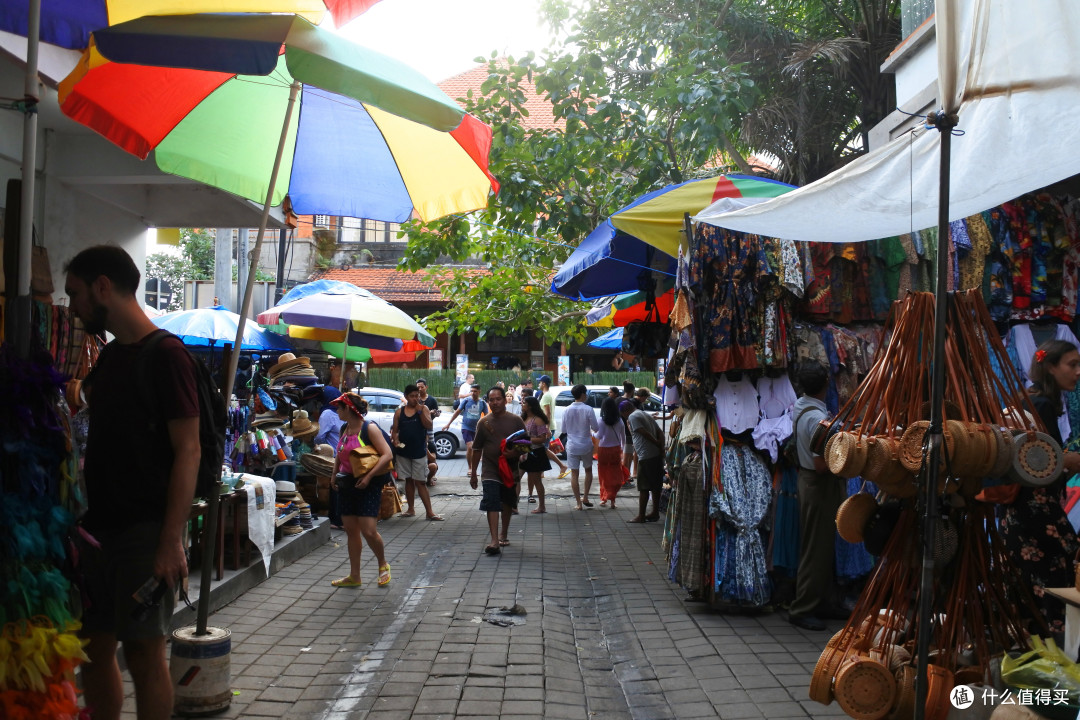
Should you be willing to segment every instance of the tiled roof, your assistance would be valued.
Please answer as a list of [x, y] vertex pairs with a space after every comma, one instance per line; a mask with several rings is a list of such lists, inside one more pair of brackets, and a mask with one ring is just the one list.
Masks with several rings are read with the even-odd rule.
[[394, 268], [384, 267], [354, 267], [349, 269], [333, 268], [314, 275], [312, 279], [329, 279], [347, 282], [368, 290], [377, 296], [391, 303], [411, 303], [438, 304], [447, 302], [437, 286], [432, 283], [426, 273], [400, 271]]
[[[525, 108], [529, 111], [529, 116], [523, 119], [523, 126], [528, 129], [562, 129], [564, 122], [554, 118], [551, 103], [538, 94], [533, 83], [526, 79], [522, 79], [521, 84], [526, 96]], [[474, 97], [479, 95], [481, 86], [488, 79], [488, 70], [486, 65], [479, 65], [474, 68], [439, 82], [438, 86], [454, 100], [465, 98], [469, 90], [473, 90]]]
[[[314, 274], [310, 280], [327, 279], [348, 282], [365, 289], [388, 302], [396, 304], [444, 304], [449, 301], [441, 292], [437, 282], [432, 280], [427, 273], [402, 271], [391, 267], [370, 267], [334, 268]], [[476, 267], [476, 272], [487, 272], [484, 268]]]

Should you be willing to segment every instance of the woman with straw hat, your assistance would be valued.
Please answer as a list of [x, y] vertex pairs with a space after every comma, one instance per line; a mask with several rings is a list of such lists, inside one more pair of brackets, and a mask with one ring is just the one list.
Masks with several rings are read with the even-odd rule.
[[[383, 485], [392, 481], [388, 469], [393, 457], [391, 449], [380, 430], [364, 419], [369, 405], [359, 394], [348, 391], [332, 402], [337, 409], [339, 419], [345, 423], [338, 445], [336, 467], [337, 477], [347, 476], [340, 488], [341, 514], [346, 535], [350, 566], [350, 574], [331, 583], [334, 587], [361, 587], [360, 566], [362, 547], [365, 542], [377, 559], [379, 568], [378, 586], [386, 586], [391, 580], [390, 567], [385, 561], [383, 540], [377, 528]], [[359, 478], [353, 477], [349, 455], [352, 450], [363, 445], [372, 446], [378, 454], [378, 461], [372, 469]]]

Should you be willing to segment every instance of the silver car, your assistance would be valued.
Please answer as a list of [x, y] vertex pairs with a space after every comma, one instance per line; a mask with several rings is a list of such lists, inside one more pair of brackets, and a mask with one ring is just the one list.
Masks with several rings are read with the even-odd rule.
[[[382, 388], [367, 387], [355, 391], [369, 403], [368, 421], [373, 421], [388, 433], [392, 430], [394, 414], [397, 408], [404, 404], [404, 395], [400, 391]], [[445, 431], [445, 419], [441, 416], [434, 419], [434, 440], [436, 456], [440, 461], [453, 458], [465, 445], [461, 430], [461, 417], [456, 418]]]

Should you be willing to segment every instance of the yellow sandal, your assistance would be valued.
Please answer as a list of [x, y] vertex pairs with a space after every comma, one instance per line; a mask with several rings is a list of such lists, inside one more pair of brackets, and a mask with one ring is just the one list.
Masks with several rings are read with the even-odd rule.
[[388, 585], [391, 581], [391, 569], [388, 563], [379, 568], [380, 571], [378, 579], [378, 586], [381, 587]]
[[331, 585], [335, 587], [360, 587], [362, 583], [358, 580], [354, 579], [351, 575], [349, 575], [339, 579], [331, 581]]

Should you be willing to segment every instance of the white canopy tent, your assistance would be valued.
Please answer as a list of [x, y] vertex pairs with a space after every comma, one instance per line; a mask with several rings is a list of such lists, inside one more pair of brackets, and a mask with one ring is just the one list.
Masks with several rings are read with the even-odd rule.
[[[939, 102], [948, 113], [958, 113], [960, 135], [952, 137], [950, 221], [967, 217], [1080, 172], [1080, 4], [1072, 0], [1021, 2], [939, 0], [936, 21], [939, 74]], [[940, 133], [932, 128], [921, 128], [914, 138], [907, 134], [816, 182], [756, 206], [734, 211], [715, 203], [693, 217], [695, 221], [749, 233], [804, 241], [853, 242], [892, 236], [937, 225]]]

